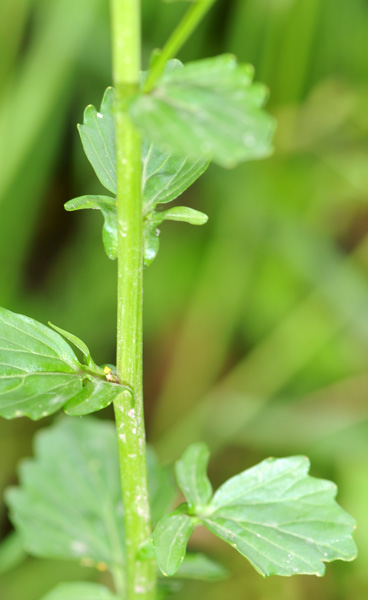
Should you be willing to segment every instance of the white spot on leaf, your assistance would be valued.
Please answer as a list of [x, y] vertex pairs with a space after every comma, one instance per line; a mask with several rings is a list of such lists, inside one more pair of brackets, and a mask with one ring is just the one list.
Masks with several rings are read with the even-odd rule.
[[72, 542], [70, 547], [73, 553], [79, 555], [84, 554], [87, 550], [86, 544], [83, 542], [76, 540]]

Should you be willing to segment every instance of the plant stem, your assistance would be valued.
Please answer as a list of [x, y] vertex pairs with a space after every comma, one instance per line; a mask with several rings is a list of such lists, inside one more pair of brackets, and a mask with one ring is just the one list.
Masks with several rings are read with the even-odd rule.
[[166, 62], [175, 56], [180, 49], [186, 42], [198, 25], [215, 2], [217, 0], [198, 0], [194, 5], [190, 7], [182, 20], [170, 36], [163, 49], [156, 56], [149, 71], [143, 90], [146, 94], [151, 91], [156, 81], [163, 73]]
[[145, 432], [144, 427], [142, 371], [142, 310], [143, 288], [143, 251], [140, 138], [124, 109], [126, 102], [138, 90], [141, 36], [140, 31], [140, 0], [111, 0], [112, 25], [113, 77], [116, 94], [115, 116], [117, 169], [118, 245], [118, 319], [117, 342], [117, 371], [120, 378], [132, 388], [133, 395], [126, 391], [119, 395], [114, 404], [118, 436], [121, 482], [123, 498], [126, 547], [126, 600], [151, 600], [155, 599], [156, 575], [156, 565], [153, 559], [139, 560], [139, 551], [149, 540], [151, 535], [150, 514], [147, 480]]

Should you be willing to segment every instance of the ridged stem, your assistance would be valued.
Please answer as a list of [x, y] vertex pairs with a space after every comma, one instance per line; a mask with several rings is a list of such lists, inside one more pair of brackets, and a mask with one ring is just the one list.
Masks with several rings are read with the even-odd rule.
[[116, 92], [115, 115], [117, 171], [118, 247], [118, 289], [117, 370], [119, 377], [131, 387], [133, 394], [126, 392], [121, 393], [114, 403], [115, 414], [118, 436], [121, 482], [123, 499], [126, 548], [125, 579], [125, 600], [154, 600], [156, 593], [156, 565], [153, 559], [143, 560], [139, 553], [151, 536], [150, 514], [147, 479], [145, 429], [144, 425], [142, 371], [142, 312], [143, 290], [143, 250], [141, 172], [141, 149], [140, 138], [125, 109], [127, 102], [137, 90], [141, 65], [140, 50], [141, 45], [140, 0], [111, 0], [113, 68], [113, 79]]

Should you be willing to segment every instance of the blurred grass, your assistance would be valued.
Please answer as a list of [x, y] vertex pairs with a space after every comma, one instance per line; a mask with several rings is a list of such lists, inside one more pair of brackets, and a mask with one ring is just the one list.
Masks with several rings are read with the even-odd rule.
[[[357, 518], [360, 555], [356, 563], [328, 566], [326, 578], [261, 579], [234, 551], [201, 535], [192, 544], [200, 543], [225, 560], [234, 574], [233, 580], [215, 585], [187, 584], [179, 597], [222, 598], [224, 594], [257, 600], [351, 599], [368, 597], [366, 558], [368, 545], [367, 490], [368, 444], [367, 369], [368, 323], [368, 195], [367, 144], [368, 52], [366, 48], [368, 7], [364, 0], [221, 0], [180, 55], [184, 61], [230, 50], [256, 66], [256, 77], [270, 86], [270, 107], [279, 122], [274, 156], [266, 161], [248, 164], [229, 172], [213, 167], [181, 201], [209, 213], [210, 223], [200, 230], [173, 223], [162, 226], [160, 255], [145, 274], [145, 385], [149, 436], [165, 462], [173, 461], [190, 441], [205, 439], [214, 451], [211, 473], [216, 483], [269, 455], [308, 454], [313, 460], [313, 474], [337, 480], [340, 503]], [[110, 83], [108, 3], [101, 0], [2, 0], [0, 7], [0, 304], [45, 322], [50, 320], [84, 338], [98, 362], [114, 362], [115, 294], [115, 265], [104, 257], [101, 241], [101, 224], [96, 214], [64, 215], [62, 203], [75, 196], [100, 191], [81, 149], [75, 127], [87, 103], [99, 104], [104, 88]], [[30, 559], [15, 566], [0, 578], [1, 600], [36, 600], [60, 578], [94, 577], [93, 572], [76, 566]], [[0, 423], [0, 490], [14, 482], [17, 461], [30, 453], [32, 433], [46, 424], [21, 421]], [[161, 44], [185, 9], [184, 4], [143, 0], [145, 65], [151, 49]], [[5, 538], [10, 528], [3, 505], [0, 511], [1, 530]]]

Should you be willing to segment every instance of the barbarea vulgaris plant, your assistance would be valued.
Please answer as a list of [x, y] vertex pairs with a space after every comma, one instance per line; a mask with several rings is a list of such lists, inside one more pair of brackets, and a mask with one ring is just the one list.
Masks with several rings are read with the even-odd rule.
[[[140, 0], [111, 0], [113, 67], [113, 87], [106, 89], [99, 109], [88, 105], [79, 131], [86, 155], [107, 195], [86, 195], [66, 202], [66, 211], [93, 209], [101, 211], [103, 219], [102, 240], [108, 259], [117, 260], [118, 280], [117, 366], [95, 364], [84, 341], [54, 325], [46, 326], [30, 318], [0, 308], [0, 414], [5, 418], [27, 417], [37, 420], [63, 410], [69, 416], [36, 435], [34, 458], [20, 465], [18, 486], [7, 491], [6, 497], [12, 520], [28, 552], [38, 557], [72, 559], [112, 572], [115, 591], [94, 583], [62, 583], [42, 600], [153, 600], [171, 592], [164, 577], [217, 580], [227, 576], [225, 569], [202, 554], [186, 554], [187, 543], [195, 528], [203, 526], [237, 550], [263, 575], [324, 574], [325, 563], [337, 559], [352, 560], [357, 552], [352, 536], [355, 521], [335, 502], [336, 486], [331, 482], [310, 477], [307, 457], [270, 458], [226, 481], [215, 493], [207, 476], [209, 449], [201, 442], [190, 446], [176, 464], [176, 480], [186, 501], [169, 513], [176, 491], [166, 471], [146, 446], [143, 413], [142, 368], [142, 269], [153, 261], [159, 250], [159, 228], [164, 221], [183, 221], [195, 225], [205, 224], [208, 216], [185, 206], [169, 206], [214, 163], [230, 168], [244, 161], [267, 157], [272, 151], [273, 120], [263, 108], [268, 95], [264, 85], [255, 82], [252, 66], [239, 64], [234, 56], [227, 54], [183, 65], [175, 56], [215, 0], [195, 1], [162, 50], [154, 52], [147, 72], [141, 72]], [[114, 404], [116, 425], [86, 416]]]

